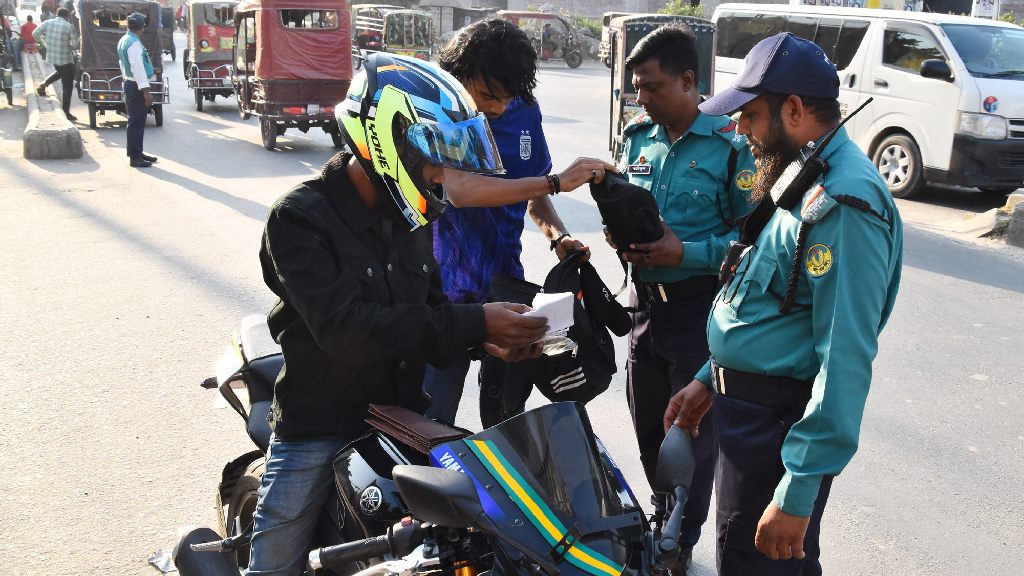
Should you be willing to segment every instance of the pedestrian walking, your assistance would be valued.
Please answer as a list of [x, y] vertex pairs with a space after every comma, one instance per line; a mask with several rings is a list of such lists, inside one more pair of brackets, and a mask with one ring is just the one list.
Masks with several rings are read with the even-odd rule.
[[69, 11], [65, 8], [59, 8], [57, 12], [57, 17], [45, 21], [35, 29], [34, 36], [37, 42], [42, 43], [45, 47], [45, 60], [55, 67], [55, 72], [48, 77], [36, 89], [37, 95], [44, 96], [46, 87], [60, 80], [62, 87], [62, 96], [61, 101], [63, 110], [67, 119], [73, 122], [78, 119], [70, 111], [70, 107], [75, 68], [73, 51], [78, 48], [79, 44], [78, 36], [69, 21]]
[[144, 153], [144, 133], [146, 121], [153, 99], [150, 89], [150, 80], [155, 78], [154, 68], [148, 52], [138, 36], [146, 27], [145, 17], [139, 13], [132, 13], [127, 18], [128, 31], [118, 43], [117, 50], [123, 81], [124, 100], [128, 115], [126, 153], [129, 158], [131, 167], [148, 167], [157, 161], [156, 157]]
[[[733, 221], [751, 211], [749, 196], [754, 179], [754, 161], [744, 138], [736, 134], [736, 122], [726, 116], [710, 116], [697, 109], [701, 99], [697, 83], [699, 68], [695, 34], [684, 26], [663, 26], [642, 39], [627, 58], [626, 66], [632, 69], [638, 102], [646, 112], [628, 124], [623, 131], [623, 153], [619, 168], [632, 183], [648, 189], [657, 201], [666, 234], [656, 243], [636, 245], [622, 257], [633, 264], [632, 326], [627, 357], [627, 397], [646, 477], [653, 487], [659, 450], [666, 433], [661, 422], [671, 396], [687, 385], [709, 356], [705, 325], [718, 285], [717, 275], [729, 241], [739, 238]], [[695, 470], [678, 537], [683, 553], [671, 569], [673, 576], [685, 575], [710, 507], [717, 448], [713, 427], [707, 424], [703, 434], [694, 440]], [[672, 502], [662, 493], [651, 496], [656, 519], [666, 521]]]
[[[701, 436], [705, 426], [714, 426], [720, 447], [716, 485], [719, 575], [728, 576], [756, 574], [821, 575], [819, 529], [831, 484], [854, 455], [880, 333], [892, 309], [900, 280], [903, 238], [900, 216], [879, 172], [840, 125], [839, 82], [835, 67], [816, 44], [785, 33], [761, 41], [749, 53], [733, 85], [699, 106], [704, 113], [716, 115], [741, 111], [737, 132], [746, 135], [758, 167], [753, 196], [760, 202], [740, 228], [740, 243], [730, 249], [723, 267], [724, 286], [716, 298], [707, 325], [711, 359], [673, 400], [665, 415], [665, 429], [673, 423]], [[700, 419], [710, 403], [714, 389], [714, 423]], [[800, 178], [792, 176], [801, 163], [805, 166]], [[810, 142], [821, 156], [814, 159]]]

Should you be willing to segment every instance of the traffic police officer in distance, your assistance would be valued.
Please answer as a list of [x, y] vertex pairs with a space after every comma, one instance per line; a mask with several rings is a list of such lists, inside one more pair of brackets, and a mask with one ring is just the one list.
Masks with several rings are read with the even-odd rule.
[[[879, 172], [840, 126], [828, 143], [825, 137], [840, 123], [837, 70], [817, 45], [784, 33], [761, 42], [751, 50], [734, 85], [699, 106], [707, 114], [727, 114], [740, 109], [739, 132], [747, 137], [758, 165], [754, 199], [770, 194], [741, 227], [740, 239], [753, 245], [730, 249], [722, 275], [728, 281], [716, 297], [707, 329], [711, 360], [673, 400], [665, 414], [665, 427], [674, 424], [694, 432], [713, 423], [700, 418], [714, 391], [714, 428], [720, 447], [716, 484], [719, 575], [821, 574], [818, 539], [820, 522], [834, 475], [839, 474], [855, 453], [879, 335], [891, 312], [899, 284], [902, 260], [902, 222]], [[801, 147], [812, 141], [827, 164], [822, 175], [780, 194], [789, 179], [788, 165], [802, 158]]]
[[[717, 276], [728, 242], [737, 238], [734, 220], [752, 209], [748, 197], [754, 180], [754, 162], [744, 138], [736, 133], [736, 123], [727, 117], [708, 116], [699, 111], [698, 60], [694, 34], [685, 27], [665, 26], [643, 38], [627, 59], [644, 113], [625, 127], [623, 135], [624, 151], [619, 169], [632, 183], [650, 190], [657, 202], [666, 234], [655, 243], [634, 245], [623, 257], [634, 264], [633, 325], [629, 340], [627, 372], [630, 409], [646, 476], [653, 485], [659, 449], [665, 434], [662, 420], [670, 398], [690, 381], [709, 356], [705, 325], [718, 284]], [[711, 427], [694, 444], [697, 466], [684, 511], [680, 537], [683, 554], [672, 568], [674, 576], [685, 575], [693, 545], [697, 542], [710, 505], [716, 450]], [[667, 513], [664, 495], [652, 496], [656, 517]]]

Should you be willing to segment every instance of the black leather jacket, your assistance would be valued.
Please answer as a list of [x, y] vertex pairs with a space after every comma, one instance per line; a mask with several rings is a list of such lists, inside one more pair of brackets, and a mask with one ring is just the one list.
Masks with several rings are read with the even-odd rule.
[[[452, 304], [445, 296], [437, 263], [432, 254], [432, 228], [392, 233], [387, 212], [365, 206], [342, 168], [329, 175], [303, 183], [282, 196], [270, 210], [259, 254], [266, 284], [280, 299], [267, 317], [271, 332], [282, 347], [285, 363], [277, 381], [269, 420], [276, 434], [286, 439], [359, 433], [369, 428], [364, 421], [369, 403], [400, 405], [423, 413], [428, 401], [421, 388], [426, 363], [443, 367], [471, 347], [482, 345], [487, 333], [482, 306], [475, 304]], [[342, 153], [328, 164], [344, 165], [350, 156]]]

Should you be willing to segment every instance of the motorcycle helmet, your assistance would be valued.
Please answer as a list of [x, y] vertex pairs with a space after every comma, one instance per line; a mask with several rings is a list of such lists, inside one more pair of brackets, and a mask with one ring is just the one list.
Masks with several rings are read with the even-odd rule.
[[428, 163], [454, 169], [486, 174], [504, 173], [497, 147], [484, 116], [480, 113], [464, 88], [453, 76], [431, 65], [412, 58], [386, 53], [376, 53], [369, 56], [362, 71], [353, 79], [345, 101], [336, 108], [337, 119], [350, 149], [375, 187], [384, 205], [396, 208], [411, 230], [427, 225], [440, 216], [449, 202], [444, 185], [432, 185], [423, 177], [423, 168]]

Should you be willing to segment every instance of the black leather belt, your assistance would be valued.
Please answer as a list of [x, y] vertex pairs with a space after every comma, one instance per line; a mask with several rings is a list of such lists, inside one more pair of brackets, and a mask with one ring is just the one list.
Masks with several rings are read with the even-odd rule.
[[718, 277], [713, 275], [703, 275], [688, 278], [677, 282], [661, 284], [636, 281], [634, 283], [638, 298], [642, 303], [655, 302], [662, 303], [691, 297], [695, 295], [713, 292], [718, 289]]
[[713, 387], [715, 391], [722, 395], [767, 406], [779, 406], [784, 399], [791, 399], [794, 404], [806, 405], [811, 396], [812, 380], [799, 380], [791, 378], [753, 374], [729, 369], [712, 362], [711, 370]]

